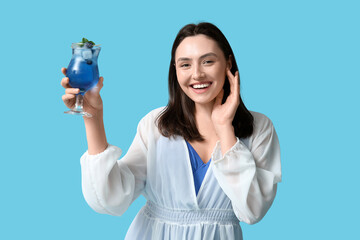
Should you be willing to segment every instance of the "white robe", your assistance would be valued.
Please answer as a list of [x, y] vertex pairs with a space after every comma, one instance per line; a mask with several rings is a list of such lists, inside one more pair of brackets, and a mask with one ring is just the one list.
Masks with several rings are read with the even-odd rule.
[[118, 161], [122, 151], [117, 147], [109, 145], [105, 151], [96, 155], [90, 155], [86, 151], [81, 158], [82, 180], [83, 194], [88, 204], [96, 211], [100, 213], [115, 215], [122, 215], [133, 201], [141, 194], [147, 199], [147, 203], [136, 216], [129, 229], [126, 238], [131, 240], [140, 239], [242, 239], [242, 232], [238, 221], [254, 224], [262, 219], [272, 204], [276, 193], [277, 183], [281, 181], [280, 149], [277, 135], [271, 121], [263, 114], [250, 111], [254, 118], [254, 130], [253, 135], [245, 139], [238, 139], [235, 145], [222, 156], [220, 142], [217, 142], [212, 154], [212, 159], [197, 196], [196, 195], [189, 154], [185, 140], [181, 137], [167, 138], [161, 135], [156, 127], [155, 120], [163, 108], [158, 108], [146, 115], [139, 123], [136, 135], [126, 155]]

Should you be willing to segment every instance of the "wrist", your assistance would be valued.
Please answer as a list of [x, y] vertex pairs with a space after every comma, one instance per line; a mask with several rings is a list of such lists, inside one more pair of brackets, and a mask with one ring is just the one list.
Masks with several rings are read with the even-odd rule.
[[219, 138], [225, 137], [231, 135], [235, 135], [234, 128], [232, 124], [230, 123], [231, 124], [227, 124], [219, 125], [219, 124], [214, 126], [215, 128], [215, 130]]
[[231, 125], [225, 125], [223, 126], [217, 126], [216, 128], [216, 132], [219, 138], [221, 147], [221, 151], [223, 155], [236, 144], [237, 140], [234, 129], [235, 128]]
[[84, 122], [97, 122], [102, 121], [103, 117], [103, 110], [99, 110], [97, 111], [87, 111], [93, 116], [91, 117], [87, 117], [83, 116]]
[[91, 117], [90, 118], [84, 117], [85, 128], [86, 130], [86, 135], [88, 146], [88, 152], [90, 155], [94, 155], [104, 151], [107, 147], [108, 145], [105, 132], [104, 123], [102, 115], [102, 112], [97, 113], [99, 114], [95, 114]]

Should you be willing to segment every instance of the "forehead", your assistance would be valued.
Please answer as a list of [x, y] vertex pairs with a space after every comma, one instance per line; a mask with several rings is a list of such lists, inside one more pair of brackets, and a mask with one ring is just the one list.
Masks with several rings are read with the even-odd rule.
[[213, 40], [205, 35], [201, 34], [195, 36], [187, 37], [180, 43], [176, 50], [175, 55], [175, 59], [179, 58], [180, 57], [193, 57], [200, 56], [207, 53], [212, 52], [216, 53], [218, 56], [221, 55], [222, 51], [218, 46], [218, 44]]

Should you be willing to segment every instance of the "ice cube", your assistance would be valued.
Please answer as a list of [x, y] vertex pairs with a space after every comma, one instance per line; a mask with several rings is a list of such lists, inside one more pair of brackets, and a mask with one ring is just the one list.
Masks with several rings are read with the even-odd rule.
[[80, 55], [81, 53], [81, 49], [77, 48], [76, 48], [74, 49], [73, 50], [75, 55]]
[[92, 59], [92, 53], [91, 49], [82, 49], [82, 56], [84, 60], [87, 60]]

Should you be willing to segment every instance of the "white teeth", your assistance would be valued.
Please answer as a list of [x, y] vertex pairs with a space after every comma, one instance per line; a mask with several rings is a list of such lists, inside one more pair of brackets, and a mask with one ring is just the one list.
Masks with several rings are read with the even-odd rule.
[[205, 88], [211, 85], [208, 83], [206, 84], [198, 84], [191, 86], [196, 89]]

